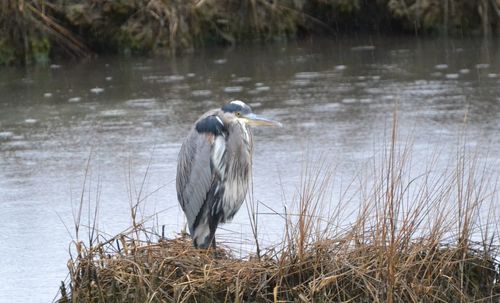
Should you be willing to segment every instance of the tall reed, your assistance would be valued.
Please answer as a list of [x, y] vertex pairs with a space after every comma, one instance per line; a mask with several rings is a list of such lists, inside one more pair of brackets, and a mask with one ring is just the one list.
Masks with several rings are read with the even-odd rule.
[[[190, 239], [182, 236], [172, 239], [165, 239], [151, 233], [142, 225], [136, 225], [129, 230], [104, 241], [99, 240], [90, 246], [77, 242], [77, 252], [69, 261], [70, 279], [61, 292], [61, 301], [86, 302], [124, 301], [129, 302], [273, 302], [498, 302], [500, 298], [500, 269], [498, 227], [498, 216], [484, 216], [483, 210], [494, 211], [494, 205], [498, 205], [498, 192], [493, 177], [477, 154], [468, 154], [464, 143], [459, 145], [454, 167], [438, 169], [439, 154], [424, 163], [413, 163], [411, 140], [401, 141], [397, 133], [397, 123], [394, 123], [382, 152], [375, 156], [370, 169], [351, 182], [342, 194], [334, 194], [334, 168], [326, 164], [305, 162], [299, 188], [291, 202], [297, 206], [288, 208], [279, 216], [285, 218], [283, 241], [272, 247], [260, 247], [257, 256], [237, 257], [233, 248], [219, 244], [217, 257], [210, 251], [193, 249]], [[263, 231], [257, 228], [255, 207], [249, 207], [254, 231]], [[347, 208], [354, 210], [352, 216], [343, 217]]]

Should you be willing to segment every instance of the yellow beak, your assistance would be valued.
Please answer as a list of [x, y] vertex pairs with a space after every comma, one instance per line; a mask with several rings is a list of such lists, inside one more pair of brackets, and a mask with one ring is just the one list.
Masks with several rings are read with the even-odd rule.
[[255, 113], [250, 113], [241, 118], [246, 122], [246, 124], [253, 126], [269, 126], [282, 127], [282, 125], [280, 122], [274, 121], [262, 116], [254, 114]]

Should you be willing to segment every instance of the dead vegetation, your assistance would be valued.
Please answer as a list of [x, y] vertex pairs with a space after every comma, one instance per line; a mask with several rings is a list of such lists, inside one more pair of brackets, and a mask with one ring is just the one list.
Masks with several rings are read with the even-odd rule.
[[[457, 151], [456, 163], [452, 169], [437, 173], [433, 170], [436, 158], [420, 165], [426, 172], [415, 177], [411, 173], [411, 144], [398, 144], [394, 125], [390, 142], [374, 165], [377, 169], [360, 180], [356, 198], [347, 198], [343, 201], [333, 200], [331, 195], [332, 171], [323, 165], [306, 165], [298, 192], [295, 196], [296, 212], [287, 209], [281, 216], [285, 218], [283, 241], [272, 247], [262, 248], [256, 253], [243, 258], [228, 246], [219, 245], [217, 252], [194, 249], [189, 238], [181, 235], [173, 239], [166, 239], [145, 229], [143, 224], [136, 224], [128, 231], [106, 240], [102, 236], [92, 235], [90, 245], [76, 239], [69, 264], [70, 280], [61, 287], [60, 302], [500, 302], [500, 270], [498, 224], [495, 208], [498, 203], [498, 193], [485, 165], [475, 157], [466, 156], [465, 143], [461, 143]], [[357, 200], [356, 217], [346, 225], [341, 224], [344, 209]]]
[[398, 34], [405, 33], [411, 36], [433, 35], [462, 37], [482, 35], [486, 37], [497, 36], [500, 29], [500, 0], [380, 0], [376, 1], [348, 0], [190, 0], [183, 1], [157, 0], [105, 1], [99, 0], [71, 1], [39, 0], [5, 0], [0, 3], [0, 65], [20, 63], [46, 63], [51, 59], [59, 57], [74, 58], [88, 58], [98, 54], [152, 54], [173, 55], [187, 52], [209, 45], [233, 45], [251, 42], [286, 41], [312, 35], [326, 35], [332, 38], [345, 33]]
[[498, 263], [484, 252], [436, 243], [429, 243], [430, 239], [416, 241], [409, 247], [402, 247], [392, 254], [388, 254], [386, 248], [366, 243], [350, 243], [343, 239], [328, 239], [309, 245], [300, 257], [295, 251], [269, 251], [260, 258], [243, 259], [232, 257], [230, 249], [219, 249], [226, 256], [215, 258], [212, 253], [193, 249], [190, 239], [182, 237], [171, 240], [163, 240], [153, 244], [129, 242], [127, 253], [124, 249], [115, 252], [103, 251], [103, 246], [91, 251], [83, 251], [71, 265], [71, 292], [59, 302], [281, 302], [346, 302], [350, 301], [363, 302], [471, 302], [481, 300], [487, 302], [498, 302], [500, 294]]

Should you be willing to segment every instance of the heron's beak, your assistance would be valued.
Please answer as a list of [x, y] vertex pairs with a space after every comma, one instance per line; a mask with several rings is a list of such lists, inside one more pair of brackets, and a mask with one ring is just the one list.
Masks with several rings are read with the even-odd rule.
[[259, 115], [253, 114], [255, 113], [251, 113], [246, 115], [242, 118], [244, 120], [246, 124], [253, 126], [269, 126], [282, 127], [282, 125], [280, 122], [274, 121]]

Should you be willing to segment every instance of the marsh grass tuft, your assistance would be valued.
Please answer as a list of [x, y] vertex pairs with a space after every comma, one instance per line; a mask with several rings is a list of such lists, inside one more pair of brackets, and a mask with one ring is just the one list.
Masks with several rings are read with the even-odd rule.
[[[298, 191], [294, 198], [297, 211], [287, 210], [280, 216], [285, 218], [284, 240], [273, 247], [260, 247], [257, 256], [240, 257], [231, 247], [219, 244], [217, 253], [193, 248], [191, 241], [185, 234], [169, 239], [147, 230], [141, 221], [129, 230], [107, 239], [98, 235], [90, 247], [79, 241], [75, 241], [76, 252], [69, 261], [70, 281], [61, 288], [61, 302], [330, 302], [498, 302], [500, 298], [500, 269], [498, 227], [498, 216], [487, 216], [486, 221], [480, 213], [490, 205], [498, 205], [498, 192], [485, 164], [481, 165], [477, 156], [468, 157], [463, 143], [457, 150], [456, 166], [438, 173], [435, 169], [437, 157], [417, 166], [424, 171], [414, 176], [411, 172], [413, 167], [410, 143], [399, 144], [395, 122], [387, 144], [373, 164], [373, 170], [359, 181], [356, 199], [336, 200], [332, 191], [333, 170], [326, 165], [305, 165]], [[341, 209], [353, 204], [357, 200], [357, 212], [348, 225], [340, 225], [344, 220]], [[257, 220], [253, 217], [252, 230], [257, 230]], [[249, 207], [250, 216], [256, 207]], [[332, 203], [337, 206], [330, 211]]]

